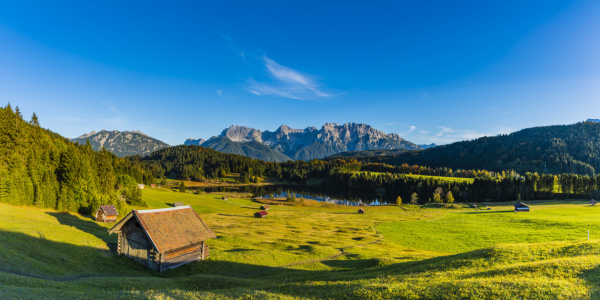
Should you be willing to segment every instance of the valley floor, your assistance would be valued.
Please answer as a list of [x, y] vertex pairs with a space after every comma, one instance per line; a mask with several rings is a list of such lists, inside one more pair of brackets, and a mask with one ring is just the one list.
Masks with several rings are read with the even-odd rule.
[[[114, 255], [115, 235], [109, 236], [107, 230], [112, 224], [98, 224], [88, 217], [35, 208], [0, 205], [0, 298], [38, 299], [45, 298], [113, 299], [117, 298], [194, 299], [303, 299], [307, 298], [328, 299], [514, 299], [575, 299], [600, 298], [600, 221], [597, 217], [600, 207], [592, 207], [582, 201], [534, 203], [530, 213], [513, 213], [511, 206], [495, 206], [488, 210], [463, 210], [433, 209], [408, 210], [395, 206], [368, 207], [364, 215], [356, 214], [356, 207], [272, 207], [266, 219], [257, 219], [252, 216], [260, 205], [248, 199], [231, 199], [224, 201], [216, 194], [192, 195], [161, 189], [145, 189], [144, 198], [151, 208], [169, 207], [173, 201], [191, 205], [219, 237], [208, 241], [211, 248], [209, 260], [190, 264], [158, 275], [126, 258]], [[592, 241], [586, 240], [589, 228]]]

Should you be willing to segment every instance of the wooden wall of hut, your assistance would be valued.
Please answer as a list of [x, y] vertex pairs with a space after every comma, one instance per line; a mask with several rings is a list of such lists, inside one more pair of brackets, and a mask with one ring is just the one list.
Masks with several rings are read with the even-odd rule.
[[157, 270], [156, 254], [150, 242], [135, 219], [131, 219], [123, 226], [122, 231], [123, 238], [121, 238], [120, 253], [153, 270]]
[[205, 241], [179, 249], [178, 249], [164, 253], [161, 257], [160, 270], [161, 271], [177, 267], [185, 264], [204, 259], [205, 257], [204, 253], [206, 248], [208, 248], [208, 246], [205, 247]]

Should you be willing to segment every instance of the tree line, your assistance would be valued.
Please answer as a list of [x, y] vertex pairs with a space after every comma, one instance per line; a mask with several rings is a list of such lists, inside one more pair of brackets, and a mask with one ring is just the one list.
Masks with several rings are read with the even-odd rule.
[[30, 121], [25, 121], [18, 107], [13, 109], [10, 104], [0, 108], [0, 202], [16, 205], [25, 205], [84, 213], [90, 213], [103, 204], [114, 204], [122, 212], [127, 204], [144, 205], [141, 195], [135, 188], [138, 183], [154, 181], [154, 177], [142, 164], [131, 159], [121, 159], [105, 150], [94, 151], [88, 141], [87, 145], [79, 145], [51, 131], [40, 127], [38, 118], [34, 113]]

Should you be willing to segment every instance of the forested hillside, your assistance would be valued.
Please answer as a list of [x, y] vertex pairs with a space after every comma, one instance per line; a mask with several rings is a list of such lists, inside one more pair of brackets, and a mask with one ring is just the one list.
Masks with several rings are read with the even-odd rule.
[[239, 155], [222, 153], [218, 151], [200, 146], [189, 145], [191, 146], [182, 145], [162, 149], [154, 152], [147, 156], [141, 159], [141, 162], [150, 166], [154, 165], [160, 166], [160, 170], [157, 168], [154, 174], [158, 178], [164, 176], [175, 179], [182, 179], [199, 181], [206, 178], [219, 178], [222, 172], [229, 173], [240, 173], [242, 177], [262, 176], [268, 163], [260, 160], [255, 160], [248, 157]]
[[123, 209], [126, 203], [144, 205], [140, 193], [134, 189], [137, 183], [154, 181], [153, 175], [134, 160], [121, 159], [107, 151], [94, 151], [90, 145], [78, 145], [49, 130], [41, 128], [35, 113], [29, 122], [25, 121], [18, 108], [13, 109], [10, 105], [0, 108], [0, 202], [16, 205], [30, 205], [45, 208], [86, 213], [93, 211], [101, 204], [115, 204], [119, 209]]
[[413, 151], [397, 155], [375, 156], [359, 159], [365, 161], [386, 163], [395, 165], [408, 164], [414, 164], [432, 167], [446, 167], [454, 169], [484, 169], [493, 171], [514, 170], [520, 173], [532, 172], [558, 174], [571, 173], [586, 175], [596, 175], [600, 170], [600, 123], [584, 122], [571, 125], [563, 125], [529, 128], [507, 135], [501, 135], [493, 137], [483, 137], [475, 140], [459, 142], [448, 145], [440, 146], [420, 151]]

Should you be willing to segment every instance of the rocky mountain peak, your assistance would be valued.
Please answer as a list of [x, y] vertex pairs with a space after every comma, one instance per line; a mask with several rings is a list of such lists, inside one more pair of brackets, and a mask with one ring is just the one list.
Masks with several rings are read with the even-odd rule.
[[99, 150], [104, 148], [120, 157], [123, 157], [129, 155], [146, 155], [152, 152], [169, 146], [168, 144], [148, 136], [140, 131], [125, 131], [121, 132], [117, 130], [108, 131], [106, 130], [102, 130], [98, 132], [93, 131], [89, 134], [85, 134], [77, 138], [71, 140], [85, 145], [87, 139], [94, 150]]

